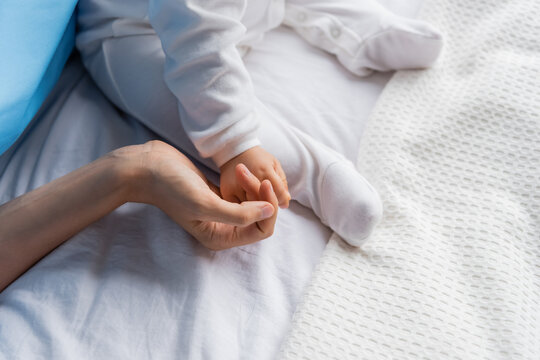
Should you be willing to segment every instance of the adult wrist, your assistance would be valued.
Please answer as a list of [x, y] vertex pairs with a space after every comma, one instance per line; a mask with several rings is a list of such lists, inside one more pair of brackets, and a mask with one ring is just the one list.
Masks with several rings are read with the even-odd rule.
[[114, 177], [118, 187], [123, 203], [130, 202], [149, 203], [148, 194], [148, 185], [151, 175], [151, 171], [148, 167], [148, 162], [144, 160], [147, 154], [143, 149], [141, 144], [118, 149], [108, 154], [109, 160], [113, 163], [111, 167], [114, 172]]

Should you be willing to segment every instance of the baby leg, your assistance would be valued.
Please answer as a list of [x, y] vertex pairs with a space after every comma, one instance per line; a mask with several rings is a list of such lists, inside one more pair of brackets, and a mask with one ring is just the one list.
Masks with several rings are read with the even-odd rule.
[[311, 208], [324, 224], [330, 227], [352, 246], [359, 246], [367, 239], [382, 216], [382, 204], [377, 192], [361, 174], [357, 171], [352, 163], [342, 155], [316, 140], [297, 128], [289, 124], [283, 119], [271, 113], [269, 109], [259, 102], [258, 109], [264, 119], [272, 119], [273, 121], [262, 122], [259, 129], [259, 137], [264, 147], [279, 160], [287, 176], [291, 197], [303, 205]]
[[[378, 195], [368, 182], [356, 171], [352, 163], [336, 152], [317, 141], [270, 112], [262, 103], [258, 102], [257, 107], [262, 119], [271, 120], [261, 122], [258, 135], [263, 147], [280, 161], [288, 179], [290, 193], [293, 199], [310, 208], [318, 215], [323, 222], [334, 230], [352, 245], [360, 245], [369, 235], [381, 216], [382, 208]], [[159, 135], [212, 168], [216, 169], [212, 162], [207, 159], [201, 159], [196, 150], [182, 128], [179, 118], [176, 99], [168, 89], [163, 78], [163, 71], [165, 59], [159, 39], [156, 35], [138, 35], [126, 37], [109, 38], [90, 49], [82, 48], [83, 59], [96, 82], [115, 104], [128, 113], [137, 118]]]
[[384, 71], [405, 69], [424, 68], [430, 66], [437, 58], [442, 48], [442, 36], [436, 29], [425, 22], [396, 15], [374, 0], [287, 0], [285, 24], [291, 27], [311, 44], [337, 56], [338, 60], [350, 71], [360, 76], [369, 75], [373, 70]]

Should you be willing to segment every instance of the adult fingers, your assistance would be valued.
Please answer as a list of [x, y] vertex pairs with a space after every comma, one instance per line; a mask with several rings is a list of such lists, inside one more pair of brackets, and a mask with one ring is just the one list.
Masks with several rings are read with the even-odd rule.
[[[213, 221], [196, 222], [200, 224], [190, 232], [204, 245], [208, 248], [214, 250], [221, 250], [253, 243], [269, 237], [273, 234], [275, 224], [277, 217], [278, 201], [271, 184], [270, 180], [264, 180], [259, 189], [258, 198], [265, 201], [250, 201], [239, 204], [229, 203], [219, 199], [219, 205], [211, 207], [215, 210], [208, 218]], [[258, 218], [265, 218], [258, 221], [252, 221]]]
[[264, 239], [271, 235], [271, 233], [263, 233], [258, 227], [256, 223], [254, 223], [245, 227], [240, 227], [218, 222], [205, 222], [194, 228], [188, 228], [187, 230], [200, 242], [207, 248], [211, 250], [223, 250], [235, 247], [251, 244]]
[[216, 197], [211, 203], [202, 210], [202, 220], [218, 222], [242, 227], [247, 226], [256, 222], [270, 218], [274, 213], [274, 208], [271, 202], [259, 201], [245, 201], [240, 204], [227, 201]]
[[224, 241], [214, 242], [214, 244], [223, 249], [250, 244], [267, 238], [273, 234], [278, 210], [278, 201], [271, 184], [270, 180], [264, 180], [260, 187], [259, 194], [259, 198], [272, 204], [274, 211], [271, 217], [243, 227], [236, 227], [234, 232], [228, 236], [224, 236], [224, 233], [219, 234], [214, 231], [214, 239], [218, 238], [222, 238]]

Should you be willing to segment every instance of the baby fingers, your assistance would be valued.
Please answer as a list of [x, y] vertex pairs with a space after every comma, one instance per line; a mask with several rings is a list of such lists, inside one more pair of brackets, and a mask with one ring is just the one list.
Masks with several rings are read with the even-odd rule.
[[257, 222], [260, 231], [264, 234], [268, 235], [272, 235], [274, 229], [276, 218], [277, 218], [278, 200], [275, 193], [273, 189], [270, 181], [264, 180], [261, 185], [259, 191], [259, 200], [264, 201], [271, 203], [275, 210], [273, 214], [270, 218]]
[[235, 169], [237, 181], [245, 193], [248, 201], [254, 201], [259, 200], [259, 192], [261, 183], [257, 177], [251, 173], [247, 167], [243, 164], [238, 164]]
[[289, 202], [291, 199], [290, 195], [288, 191], [286, 180], [282, 180], [284, 179], [276, 172], [271, 173], [267, 180], [270, 180], [279, 203], [279, 207], [284, 208], [288, 208]]

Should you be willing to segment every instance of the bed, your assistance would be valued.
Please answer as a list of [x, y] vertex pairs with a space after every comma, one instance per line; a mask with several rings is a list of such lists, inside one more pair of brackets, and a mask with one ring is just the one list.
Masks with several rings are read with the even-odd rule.
[[[294, 203], [288, 211], [281, 211], [274, 236], [259, 243], [221, 252], [210, 252], [199, 245], [160, 211], [147, 205], [127, 204], [64, 243], [0, 294], [0, 356], [11, 359], [54, 358], [311, 359], [387, 359], [400, 358], [453, 359], [537, 358], [540, 353], [540, 217], [540, 140], [538, 3], [532, 0], [518, 2], [449, 0], [426, 2], [421, 16], [440, 27], [446, 35], [446, 46], [441, 59], [432, 70], [399, 72], [388, 82], [392, 74], [377, 74], [362, 80], [344, 71], [333, 58], [308, 45], [284, 27], [272, 32], [246, 59], [259, 98], [298, 127], [348, 156], [380, 191], [386, 208], [383, 222], [363, 249], [352, 249], [320, 223], [311, 211]], [[87, 163], [114, 148], [160, 137], [114, 107], [98, 90], [74, 54], [42, 108], [20, 140], [0, 158], [0, 204]], [[396, 12], [414, 16], [421, 2], [383, 1]], [[209, 169], [203, 169], [209, 178], [217, 178]], [[308, 113], [311, 126], [302, 124]]]
[[[292, 315], [331, 234], [311, 211], [294, 202], [289, 209], [280, 213], [274, 236], [260, 243], [220, 252], [207, 251], [158, 209], [140, 204], [126, 204], [86, 229], [52, 252], [0, 294], [0, 357], [12, 359], [50, 358], [94, 358], [274, 359], [290, 327]], [[288, 117], [293, 124], [354, 160], [364, 127], [370, 112], [391, 74], [376, 74], [363, 80], [348, 73], [330, 56], [312, 47], [284, 26], [267, 35], [263, 43], [252, 50], [246, 59], [258, 97], [274, 111]], [[68, 62], [58, 82], [23, 135], [0, 159], [0, 204], [78, 168], [118, 147], [161, 137], [114, 107], [96, 87], [75, 52]], [[413, 16], [420, 2], [409, 2], [385, 1], [397, 12]], [[210, 179], [217, 180], [216, 174], [199, 164]], [[310, 118], [309, 127], [301, 121]], [[285, 82], [288, 92], [282, 89]]]

